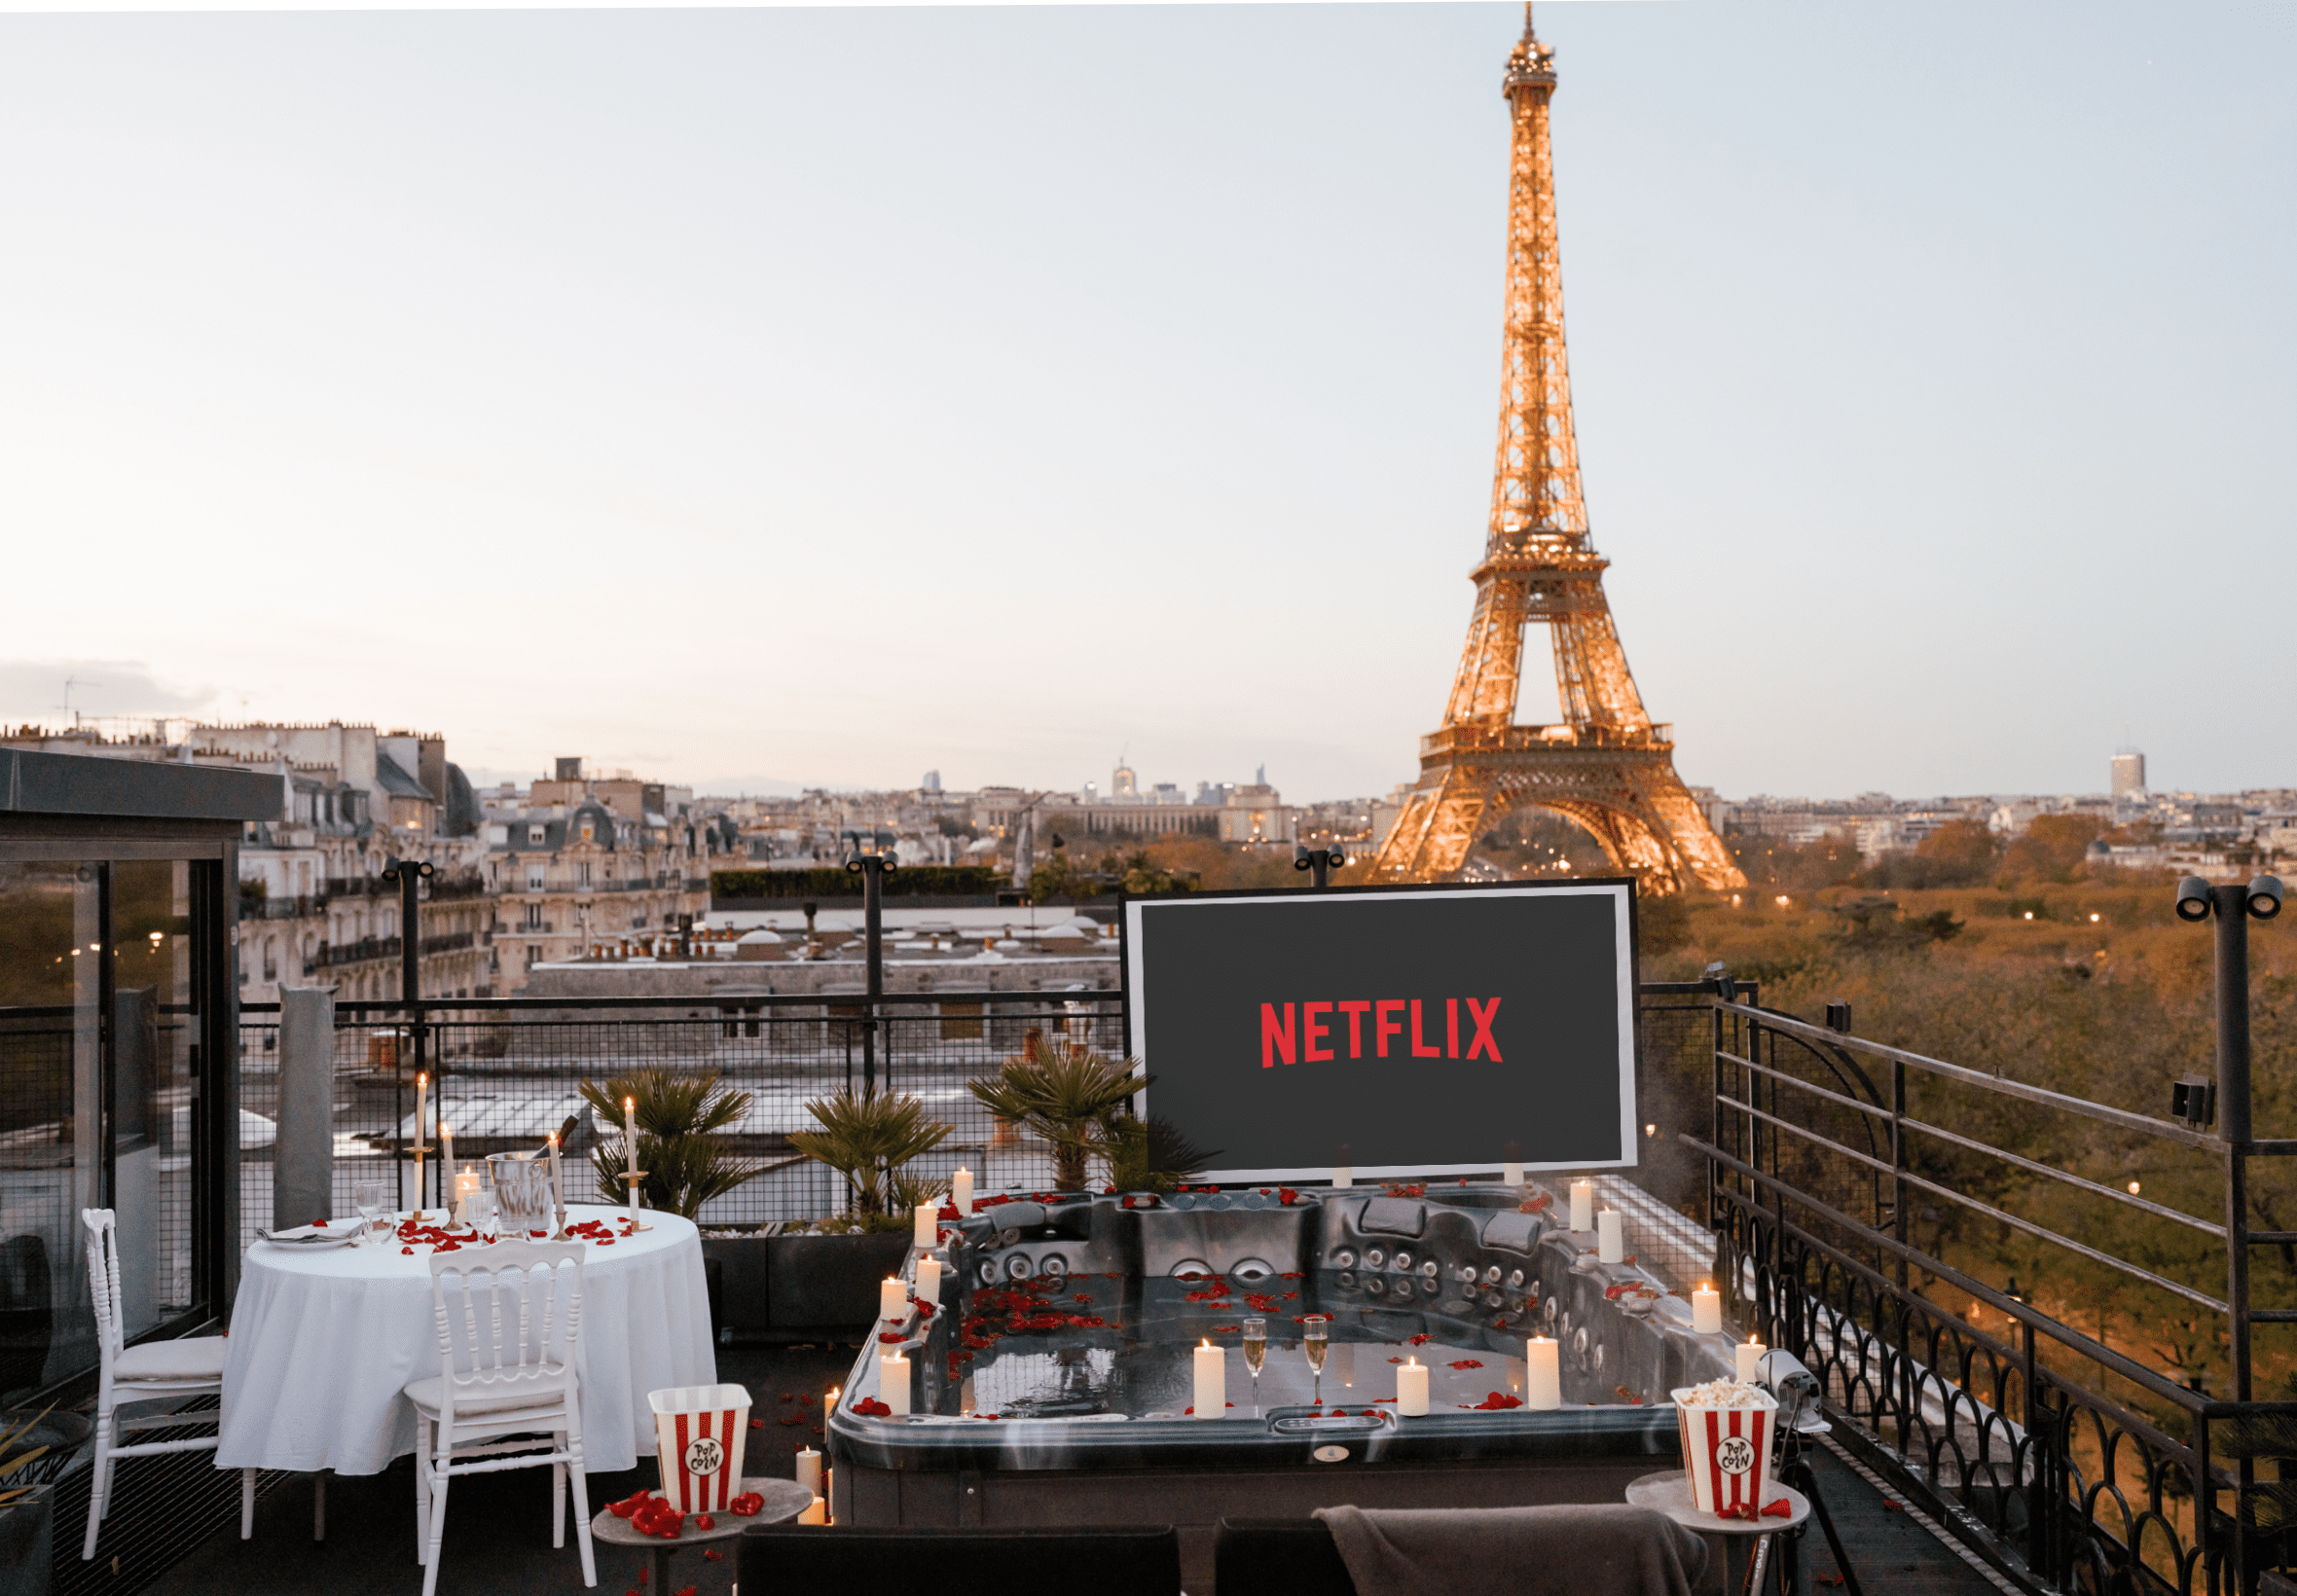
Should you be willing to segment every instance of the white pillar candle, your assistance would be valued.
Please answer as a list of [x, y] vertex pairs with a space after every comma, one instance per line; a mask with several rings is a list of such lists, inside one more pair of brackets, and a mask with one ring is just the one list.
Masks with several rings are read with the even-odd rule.
[[922, 1249], [931, 1249], [937, 1243], [937, 1204], [930, 1200], [915, 1206], [913, 1216], [913, 1246]]
[[1692, 1292], [1693, 1326], [1694, 1332], [1704, 1333], [1720, 1332], [1722, 1326], [1720, 1294], [1711, 1285], [1702, 1284]]
[[917, 1295], [920, 1300], [930, 1303], [938, 1303], [940, 1299], [943, 1268], [937, 1259], [929, 1256], [920, 1258], [917, 1265]]
[[809, 1446], [800, 1450], [795, 1457], [795, 1481], [819, 1498], [821, 1491], [821, 1452]]
[[1761, 1360], [1767, 1349], [1758, 1341], [1751, 1338], [1748, 1342], [1736, 1345], [1734, 1351], [1736, 1364], [1735, 1378], [1742, 1383], [1756, 1383], [1760, 1378], [1760, 1367]]
[[1415, 1357], [1397, 1369], [1397, 1411], [1400, 1416], [1426, 1416], [1429, 1411], [1429, 1387], [1430, 1371], [1428, 1366], [1418, 1364]]
[[1624, 1257], [1623, 1233], [1621, 1214], [1614, 1210], [1604, 1210], [1596, 1215], [1596, 1224], [1600, 1263], [1622, 1263]]
[[880, 1398], [891, 1410], [890, 1416], [907, 1416], [911, 1410], [910, 1360], [899, 1351], [894, 1351], [880, 1356]]
[[953, 1204], [961, 1217], [969, 1216], [972, 1213], [974, 1179], [970, 1170], [961, 1166], [954, 1174], [951, 1194]]
[[1521, 1144], [1517, 1142], [1512, 1141], [1507, 1143], [1503, 1150], [1503, 1183], [1512, 1187], [1522, 1186], [1524, 1179]]
[[[825, 1501], [821, 1496], [817, 1494], [795, 1522], [806, 1525], [827, 1525]], [[736, 1591], [738, 1596], [738, 1585]]]
[[905, 1322], [908, 1316], [907, 1290], [903, 1282], [897, 1277], [889, 1277], [881, 1283], [880, 1318], [897, 1324]]
[[1336, 1150], [1331, 1184], [1335, 1188], [1347, 1188], [1352, 1186], [1353, 1180], [1352, 1145], [1343, 1143]]
[[1224, 1416], [1226, 1401], [1224, 1393], [1225, 1352], [1223, 1348], [1214, 1347], [1207, 1339], [1193, 1354], [1194, 1417], [1198, 1419], [1217, 1419]]
[[1585, 1233], [1593, 1229], [1592, 1213], [1593, 1181], [1586, 1179], [1579, 1179], [1570, 1182], [1570, 1227], [1573, 1232]]
[[[625, 1096], [625, 1159], [626, 1173], [635, 1173], [639, 1169], [635, 1119], [635, 1097]], [[634, 1179], [627, 1183], [629, 1214], [635, 1218], [639, 1207], [639, 1182]]]
[[1526, 1388], [1524, 1398], [1526, 1407], [1537, 1410], [1549, 1410], [1560, 1407], [1559, 1346], [1555, 1340], [1536, 1335], [1528, 1340], [1526, 1348]]

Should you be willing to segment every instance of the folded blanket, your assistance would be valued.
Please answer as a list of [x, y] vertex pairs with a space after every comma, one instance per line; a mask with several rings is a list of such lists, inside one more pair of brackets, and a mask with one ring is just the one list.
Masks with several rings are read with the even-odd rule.
[[1317, 1509], [1315, 1516], [1328, 1526], [1359, 1596], [1687, 1596], [1706, 1566], [1706, 1546], [1699, 1537], [1654, 1510], [1622, 1505], [1550, 1505], [1482, 1509], [1367, 1510], [1346, 1505]]

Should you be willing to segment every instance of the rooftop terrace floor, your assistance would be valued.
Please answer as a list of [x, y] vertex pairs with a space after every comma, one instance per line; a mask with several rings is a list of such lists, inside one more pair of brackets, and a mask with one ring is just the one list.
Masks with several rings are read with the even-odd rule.
[[[311, 1541], [312, 1482], [307, 1475], [280, 1478], [261, 1498], [253, 1540], [240, 1542], [236, 1523], [202, 1542], [142, 1589], [154, 1596], [201, 1596], [224, 1589], [245, 1596], [329, 1591], [357, 1596], [417, 1596], [422, 1572], [414, 1557], [412, 1460], [402, 1460], [383, 1475], [329, 1479], [326, 1541]], [[440, 1590], [482, 1590], [501, 1596], [571, 1596], [584, 1590], [571, 1532], [564, 1551], [550, 1548], [547, 1470], [534, 1469], [457, 1480], [452, 1489]], [[1900, 1596], [1980, 1596], [2016, 1588], [1975, 1565], [1922, 1516], [1891, 1503], [1884, 1491], [1831, 1451], [1813, 1455], [1820, 1487], [1866, 1591]], [[766, 1429], [752, 1433], [749, 1472], [789, 1477], [797, 1445], [819, 1442], [810, 1422], [784, 1426], [783, 1417], [819, 1413], [794, 1401], [844, 1380], [855, 1351], [842, 1348], [720, 1348], [720, 1378], [747, 1385]], [[711, 1563], [691, 1552], [676, 1559], [670, 1592], [651, 1592], [639, 1583], [640, 1556], [602, 1545], [597, 1548], [600, 1592], [669, 1596], [694, 1584], [697, 1596], [726, 1596], [736, 1576], [734, 1557]], [[592, 1508], [659, 1482], [650, 1459], [634, 1471], [590, 1475]], [[1802, 1542], [1806, 1592], [1831, 1592], [1837, 1566], [1814, 1523]], [[87, 1498], [60, 1493], [57, 1532], [74, 1563]]]

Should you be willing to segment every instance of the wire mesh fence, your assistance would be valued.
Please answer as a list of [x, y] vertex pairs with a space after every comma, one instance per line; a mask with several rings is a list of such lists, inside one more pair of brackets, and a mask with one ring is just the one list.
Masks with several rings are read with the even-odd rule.
[[[571, 1117], [576, 1126], [565, 1148], [577, 1167], [567, 1190], [572, 1200], [611, 1201], [588, 1172], [590, 1151], [618, 1128], [600, 1124], [580, 1088], [642, 1067], [716, 1077], [748, 1099], [741, 1118], [722, 1133], [727, 1150], [759, 1165], [760, 1174], [700, 1211], [702, 1224], [746, 1226], [832, 1215], [848, 1205], [843, 1179], [795, 1151], [788, 1133], [816, 1127], [805, 1104], [848, 1087], [913, 1094], [955, 1133], [912, 1170], [940, 1179], [966, 1164], [983, 1190], [1044, 1184], [1052, 1178], [1049, 1147], [988, 1113], [966, 1088], [1029, 1048], [1031, 1035], [1090, 1045], [1115, 1058], [1125, 1053], [1121, 1002], [1115, 994], [1036, 995], [987, 994], [912, 1001], [882, 998], [873, 1036], [862, 998], [750, 997], [730, 1004], [619, 1002], [523, 1006], [514, 1001], [427, 1005], [419, 1023], [398, 1005], [343, 1003], [336, 1007], [333, 1067], [335, 1213], [350, 1214], [355, 1182], [396, 1179], [403, 1207], [417, 1203], [416, 1114], [419, 1070], [427, 1074], [434, 1111], [424, 1129], [450, 1129], [458, 1166], [500, 1152], [536, 1150]], [[278, 1104], [278, 1012], [249, 1004], [242, 1017], [241, 1109], [269, 1121]], [[242, 1143], [241, 1244], [273, 1219], [271, 1149]], [[437, 1205], [441, 1191], [436, 1150], [423, 1158], [422, 1202]]]

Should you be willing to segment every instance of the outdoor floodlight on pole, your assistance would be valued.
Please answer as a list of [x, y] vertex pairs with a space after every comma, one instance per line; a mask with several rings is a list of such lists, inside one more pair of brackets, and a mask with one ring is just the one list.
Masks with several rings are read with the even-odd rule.
[[2284, 890], [2278, 878], [2261, 874], [2246, 884], [2214, 885], [2199, 877], [2186, 877], [2178, 886], [2174, 913], [2189, 923], [2215, 917], [2216, 1107], [2219, 1135], [2226, 1145], [2230, 1352], [2238, 1401], [2251, 1400], [2248, 1288], [2249, 1233], [2245, 1167], [2252, 1141], [2247, 922], [2273, 920], [2280, 910]]
[[865, 924], [866, 1012], [862, 1026], [864, 1097], [875, 1097], [875, 1038], [878, 1022], [878, 1002], [883, 991], [882, 951], [882, 899], [884, 872], [897, 864], [897, 856], [892, 848], [881, 846], [893, 839], [883, 832], [874, 832], [865, 851], [861, 834], [852, 831], [843, 833], [850, 848], [845, 862], [848, 871], [862, 875]]
[[[416, 1073], [419, 1076], [427, 1071], [427, 1030], [419, 1004], [419, 881], [435, 874], [433, 864], [387, 855], [381, 879], [399, 888], [401, 902], [400, 926], [402, 976], [400, 1001], [408, 1012]], [[414, 1143], [419, 1147], [423, 1142], [423, 1126], [416, 1124]], [[416, 1200], [419, 1207], [427, 1203], [427, 1195], [419, 1188]], [[453, 1181], [448, 1180], [443, 1188], [451, 1194]], [[419, 1179], [423, 1167], [418, 1164]]]
[[1311, 889], [1322, 890], [1328, 887], [1329, 871], [1345, 865], [1348, 860], [1343, 851], [1336, 845], [1321, 849], [1311, 850], [1300, 844], [1295, 844], [1294, 868], [1313, 872]]

